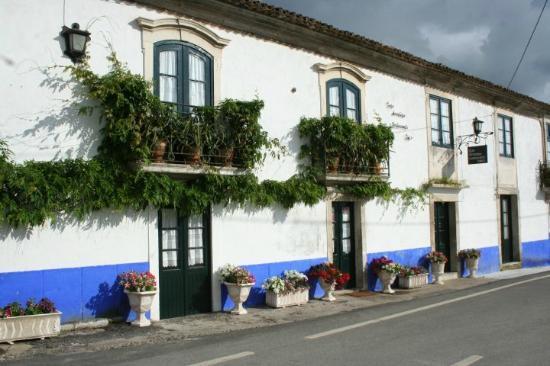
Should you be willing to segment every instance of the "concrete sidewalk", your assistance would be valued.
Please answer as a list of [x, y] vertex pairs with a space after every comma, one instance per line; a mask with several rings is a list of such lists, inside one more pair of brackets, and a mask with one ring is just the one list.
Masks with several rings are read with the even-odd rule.
[[[144, 344], [155, 344], [179, 341], [191, 340], [204, 336], [246, 329], [264, 327], [326, 316], [390, 303], [408, 301], [418, 298], [425, 298], [491, 283], [499, 280], [498, 276], [475, 278], [446, 280], [445, 285], [429, 285], [419, 289], [409, 290], [398, 290], [393, 296], [378, 293], [345, 291], [337, 292], [337, 300], [332, 303], [314, 300], [303, 306], [296, 306], [282, 309], [260, 308], [251, 308], [248, 315], [240, 316], [223, 313], [210, 313], [170, 319], [154, 322], [152, 326], [147, 328], [137, 328], [124, 323], [109, 324], [106, 328], [66, 331], [62, 332], [59, 337], [42, 340], [20, 342], [10, 345], [4, 344], [0, 345], [0, 361], [33, 357], [50, 354], [94, 352], [117, 348], [137, 346]], [[546, 271], [550, 271], [549, 267], [535, 271], [531, 270], [516, 270], [512, 276], [516, 277]]]

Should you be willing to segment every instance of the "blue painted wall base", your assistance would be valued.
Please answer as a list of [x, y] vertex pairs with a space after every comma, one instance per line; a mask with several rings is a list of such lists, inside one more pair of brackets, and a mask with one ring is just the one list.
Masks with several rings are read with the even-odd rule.
[[[256, 307], [265, 305], [265, 290], [261, 287], [263, 283], [267, 278], [278, 275], [282, 275], [284, 271], [293, 269], [303, 272], [307, 271], [312, 266], [327, 261], [327, 258], [320, 258], [316, 259], [311, 259], [281, 262], [249, 265], [242, 265], [256, 277], [256, 285], [252, 288], [248, 300], [244, 303], [245, 307]], [[228, 295], [226, 287], [222, 283], [221, 288], [221, 304], [222, 310], [227, 311], [231, 310], [234, 306], [234, 304]], [[321, 297], [324, 293], [317, 283], [310, 291], [310, 298], [314, 298]]]
[[550, 242], [549, 238], [544, 240], [526, 242], [522, 243], [522, 266], [527, 267], [550, 266]]
[[[57, 309], [63, 313], [62, 318], [63, 323], [79, 321], [101, 317], [128, 316], [129, 310], [128, 299], [117, 282], [118, 274], [132, 270], [141, 272], [149, 270], [149, 264], [145, 263], [135, 263], [60, 269], [30, 271], [20, 272], [0, 273], [0, 306], [4, 306], [14, 301], [19, 301], [23, 306], [29, 298], [33, 298], [37, 301], [44, 297], [51, 299], [55, 304]], [[129, 320], [135, 319], [135, 314], [131, 313]]]

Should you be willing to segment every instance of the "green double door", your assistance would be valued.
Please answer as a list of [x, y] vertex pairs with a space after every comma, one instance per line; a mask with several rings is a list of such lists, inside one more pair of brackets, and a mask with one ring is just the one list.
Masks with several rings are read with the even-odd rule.
[[356, 287], [355, 270], [355, 259], [354, 216], [354, 202], [332, 202], [333, 221], [333, 242], [334, 246], [333, 257], [333, 262], [341, 271], [349, 273], [351, 277], [350, 281], [347, 283], [346, 288], [352, 288]]
[[435, 240], [435, 250], [444, 253], [448, 260], [445, 265], [445, 272], [450, 272], [451, 252], [451, 233], [450, 226], [451, 222], [450, 211], [450, 207], [451, 203], [447, 202], [434, 202], [434, 218]]
[[159, 278], [160, 300], [160, 318], [168, 318], [211, 311], [211, 269], [209, 232], [210, 218], [209, 214], [190, 216], [185, 216], [174, 209], [161, 209], [159, 213]]

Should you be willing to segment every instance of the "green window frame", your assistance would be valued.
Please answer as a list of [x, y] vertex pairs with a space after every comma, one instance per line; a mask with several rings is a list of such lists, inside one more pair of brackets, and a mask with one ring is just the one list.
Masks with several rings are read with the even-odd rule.
[[499, 155], [503, 157], [514, 158], [513, 137], [513, 120], [511, 117], [498, 114], [498, 123]]
[[344, 79], [331, 79], [326, 84], [326, 100], [327, 108], [326, 112], [328, 116], [337, 116], [349, 118], [361, 123], [361, 96], [360, 89], [352, 83]]
[[445, 148], [454, 148], [453, 139], [453, 129], [452, 106], [451, 100], [430, 94], [429, 101], [430, 99], [430, 111], [431, 135], [432, 145]]
[[154, 93], [165, 103], [171, 104], [181, 113], [191, 113], [194, 107], [203, 105], [208, 106], [213, 105], [213, 59], [211, 55], [199, 47], [189, 43], [178, 41], [162, 41], [154, 44]]

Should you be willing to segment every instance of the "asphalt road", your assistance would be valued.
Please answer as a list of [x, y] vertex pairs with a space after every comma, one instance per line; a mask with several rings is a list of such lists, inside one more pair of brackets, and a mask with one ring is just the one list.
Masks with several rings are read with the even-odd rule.
[[156, 365], [200, 366], [219, 365], [432, 365], [458, 366], [509, 365], [550, 366], [550, 276], [547, 272], [532, 276], [500, 281], [450, 294], [385, 305], [313, 320], [213, 336], [172, 344], [143, 346], [96, 353], [65, 355], [7, 363], [15, 365]]

